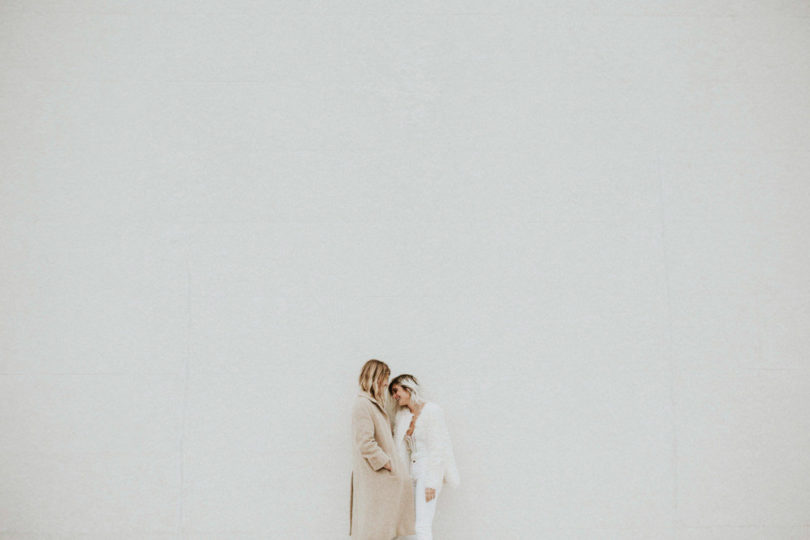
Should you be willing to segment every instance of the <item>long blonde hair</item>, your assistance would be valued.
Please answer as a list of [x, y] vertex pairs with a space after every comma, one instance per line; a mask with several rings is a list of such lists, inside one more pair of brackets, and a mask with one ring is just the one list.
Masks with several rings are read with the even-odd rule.
[[387, 379], [390, 374], [390, 369], [386, 363], [375, 359], [371, 359], [364, 364], [359, 377], [359, 384], [361, 389], [369, 394], [383, 406], [386, 400], [386, 393], [384, 388], [380, 392], [379, 381]]

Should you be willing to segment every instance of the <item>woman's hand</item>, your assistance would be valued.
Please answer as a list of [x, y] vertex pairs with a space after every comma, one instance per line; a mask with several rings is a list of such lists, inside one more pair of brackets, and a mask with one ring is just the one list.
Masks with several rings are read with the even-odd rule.
[[426, 502], [429, 502], [435, 498], [435, 489], [433, 488], [426, 488], [425, 491], [425, 498]]
[[390, 461], [384, 465], [383, 468], [389, 471], [393, 471], [392, 470], [391, 462]]

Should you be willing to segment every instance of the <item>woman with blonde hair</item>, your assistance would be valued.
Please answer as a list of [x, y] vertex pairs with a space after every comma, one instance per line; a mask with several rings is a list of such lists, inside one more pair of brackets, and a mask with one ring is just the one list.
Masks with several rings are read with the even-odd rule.
[[411, 483], [406, 465], [397, 453], [393, 440], [390, 420], [385, 408], [386, 392], [390, 369], [384, 362], [373, 359], [366, 362], [359, 377], [360, 391], [355, 399], [352, 411], [353, 451], [353, 464], [350, 505], [350, 537], [361, 540], [389, 540], [395, 537], [414, 534], [414, 503]]
[[395, 415], [394, 432], [394, 440], [401, 458], [409, 465], [409, 469], [414, 488], [415, 506], [415, 532], [417, 540], [432, 540], [432, 523], [439, 494], [444, 483], [456, 486], [459, 482], [459, 478], [449, 434], [446, 425], [443, 411], [437, 404], [425, 400], [420, 386], [416, 378], [409, 374], [403, 374], [394, 378], [388, 386], [389, 391], [399, 408]]

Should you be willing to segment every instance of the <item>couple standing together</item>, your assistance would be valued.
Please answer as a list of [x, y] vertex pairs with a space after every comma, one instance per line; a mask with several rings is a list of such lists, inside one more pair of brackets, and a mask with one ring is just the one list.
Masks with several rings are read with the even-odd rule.
[[[453, 452], [442, 409], [434, 403], [425, 400], [416, 378], [407, 374], [399, 375], [389, 382], [390, 368], [383, 362], [371, 359], [363, 366], [359, 379], [360, 391], [355, 399], [352, 411], [353, 451], [353, 465], [350, 507], [350, 537], [360, 540], [390, 540], [397, 536], [416, 535], [416, 540], [432, 540], [432, 522], [438, 497], [445, 482], [455, 486], [459, 481]], [[393, 401], [393, 422], [385, 406]]]

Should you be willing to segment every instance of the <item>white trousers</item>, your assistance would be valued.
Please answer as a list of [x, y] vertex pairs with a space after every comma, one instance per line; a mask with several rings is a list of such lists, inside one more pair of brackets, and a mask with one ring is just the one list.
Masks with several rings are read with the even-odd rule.
[[414, 481], [415, 511], [415, 524], [416, 540], [433, 540], [432, 529], [432, 523], [438, 498], [438, 492], [430, 502], [426, 502], [425, 497], [425, 489], [424, 480], [421, 478]]
[[423, 470], [424, 461], [420, 460], [411, 464], [412, 476], [417, 477], [413, 482], [414, 487], [415, 509], [415, 529], [416, 535], [408, 538], [412, 538], [416, 540], [433, 540], [432, 529], [432, 523], [440, 490], [436, 490], [436, 495], [430, 502], [426, 502], [425, 497], [425, 487]]

